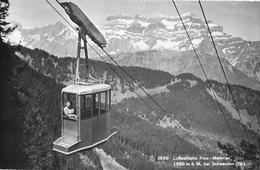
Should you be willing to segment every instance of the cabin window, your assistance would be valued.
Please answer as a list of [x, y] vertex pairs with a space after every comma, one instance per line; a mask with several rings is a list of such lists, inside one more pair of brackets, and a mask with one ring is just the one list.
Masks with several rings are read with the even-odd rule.
[[99, 93], [94, 93], [93, 96], [94, 101], [93, 102], [93, 116], [98, 116], [99, 114]]
[[74, 109], [74, 113], [72, 114], [76, 114], [76, 95], [72, 93], [64, 93], [62, 94], [62, 98], [63, 110], [66, 106], [66, 104], [69, 100], [71, 103], [70, 109], [74, 108], [72, 109]]
[[106, 113], [107, 107], [107, 91], [100, 93], [100, 114], [102, 114]]
[[92, 103], [91, 105], [92, 101], [92, 98], [90, 94], [88, 95], [86, 95], [80, 96], [81, 106], [81, 119], [87, 119], [91, 118], [91, 111]]
[[93, 98], [95, 99], [93, 105], [93, 116], [98, 116], [107, 112], [110, 108], [109, 104], [110, 102], [109, 95], [110, 97], [109, 91], [106, 91], [102, 92], [93, 94]]
[[76, 105], [76, 95], [72, 93], [63, 93], [63, 106], [65, 106], [67, 101], [71, 101], [73, 106], [75, 107]]

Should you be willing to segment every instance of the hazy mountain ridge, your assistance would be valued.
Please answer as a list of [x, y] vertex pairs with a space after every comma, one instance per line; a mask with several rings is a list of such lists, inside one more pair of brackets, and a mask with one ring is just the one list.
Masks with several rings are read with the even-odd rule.
[[62, 56], [74, 56], [75, 53], [76, 55], [76, 43], [77, 35], [62, 23], [58, 21], [58, 23], [48, 25], [40, 28], [24, 29], [23, 29], [21, 23], [20, 25], [19, 23], [17, 28], [9, 37], [11, 42], [20, 43], [25, 46], [31, 48], [38, 48], [43, 49], [53, 54], [57, 54], [58, 50]]
[[[172, 53], [177, 54], [188, 53], [193, 56], [191, 45], [187, 38], [186, 34], [182, 27], [181, 23], [177, 17], [160, 17], [148, 18], [138, 15], [135, 16], [121, 15], [109, 16], [103, 24], [98, 26], [108, 41], [107, 49], [111, 54], [134, 53], [121, 59], [124, 64], [134, 66], [140, 66], [140, 63], [134, 60], [139, 51], [147, 51], [147, 55], [151, 51], [159, 51], [161, 56], [155, 56], [160, 58], [160, 68], [157, 61], [149, 60], [149, 56], [144, 56], [142, 64], [152, 66], [148, 68], [163, 70], [175, 74], [183, 73], [187, 72], [175, 72], [174, 67], [180, 67], [170, 61], [177, 60]], [[248, 76], [259, 81], [260, 75], [259, 41], [252, 42], [244, 40], [238, 37], [233, 37], [223, 32], [223, 27], [209, 21], [209, 25], [214, 39], [217, 45], [220, 56], [228, 61], [226, 67], [236, 68]], [[76, 56], [76, 43], [77, 35], [66, 26], [61, 23], [57, 23], [41, 28], [29, 29], [18, 28], [11, 36], [11, 41], [16, 41], [18, 44], [21, 39], [21, 44], [31, 48], [38, 48], [43, 49], [53, 54], [60, 56]], [[188, 30], [194, 44], [202, 58], [212, 58], [208, 60], [214, 60], [213, 63], [204, 63], [209, 65], [217, 63], [215, 59], [216, 55], [211, 42], [204, 23], [202, 20], [189, 13], [182, 16], [185, 24]], [[237, 81], [241, 81], [248, 82], [248, 79], [243, 74], [242, 78], [235, 78], [234, 84], [240, 84], [255, 89], [260, 88], [254, 80], [250, 80], [251, 87], [245, 84]], [[210, 76], [210, 78], [223, 82], [218, 73], [215, 75]], [[185, 65], [189, 65], [191, 61], [182, 59]], [[91, 49], [89, 50], [91, 58], [96, 56]], [[205, 76], [199, 76], [198, 71], [193, 74], [202, 78]], [[193, 71], [193, 66], [185, 68]], [[161, 53], [167, 53], [171, 55], [166, 55]], [[157, 67], [152, 67], [157, 64]]]
[[[142, 67], [165, 71], [175, 75], [183, 73], [191, 73], [204, 80], [206, 79], [204, 75], [197, 59], [193, 51], [174, 52], [169, 50], [160, 51], [156, 51], [146, 51], [131, 53], [122, 53], [114, 57], [121, 65], [130, 66], [134, 65]], [[260, 90], [260, 85], [259, 81], [258, 81], [253, 78], [251, 78], [243, 72], [233, 66], [226, 60], [223, 58], [221, 58], [224, 68], [225, 72], [230, 83], [240, 85], [251, 88], [251, 89]], [[226, 82], [222, 71], [216, 56], [199, 51], [198, 53], [202, 64], [206, 72], [208, 78], [214, 80], [224, 83]]]

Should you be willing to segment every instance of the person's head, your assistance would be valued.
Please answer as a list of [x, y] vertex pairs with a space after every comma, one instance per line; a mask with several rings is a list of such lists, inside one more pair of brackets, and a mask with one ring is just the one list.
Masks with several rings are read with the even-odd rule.
[[69, 107], [73, 104], [72, 103], [69, 99], [66, 103], [66, 106]]

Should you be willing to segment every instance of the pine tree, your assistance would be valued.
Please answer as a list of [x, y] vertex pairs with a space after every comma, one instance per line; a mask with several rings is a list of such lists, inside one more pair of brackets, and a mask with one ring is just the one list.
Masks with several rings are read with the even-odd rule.
[[9, 33], [13, 31], [16, 27], [10, 26], [10, 23], [6, 21], [6, 17], [8, 16], [8, 12], [10, 4], [9, 0], [0, 0], [0, 42], [2, 42], [4, 37]]
[[259, 159], [259, 157], [260, 153], [258, 149], [260, 145], [260, 140], [258, 140], [258, 145], [250, 143], [244, 140], [243, 140], [237, 145], [239, 146], [233, 146], [233, 145], [228, 143], [224, 144], [223, 144], [218, 141], [217, 144], [219, 148], [223, 151], [223, 153], [227, 154], [234, 163], [243, 162], [247, 164], [248, 165], [246, 165], [248, 169], [254, 169], [252, 170], [259, 169], [260, 164]]

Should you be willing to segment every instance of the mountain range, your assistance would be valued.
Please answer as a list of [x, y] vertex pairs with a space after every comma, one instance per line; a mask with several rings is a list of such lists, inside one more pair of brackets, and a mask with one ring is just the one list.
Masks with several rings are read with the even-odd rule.
[[[226, 72], [231, 84], [232, 91], [241, 116], [241, 122], [217, 61], [214, 51], [204, 25], [202, 21], [191, 14], [185, 14], [183, 17], [210, 80], [212, 87], [208, 85], [178, 19], [174, 17], [166, 17], [146, 18], [138, 15], [134, 16], [120, 15], [107, 17], [103, 25], [99, 27], [108, 41], [108, 51], [137, 82], [165, 109], [168, 114], [161, 111], [118, 67], [108, 60], [108, 65], [116, 70], [123, 77], [120, 77], [109, 68], [106, 63], [100, 61], [89, 48], [90, 55], [94, 58], [90, 60], [90, 71], [94, 77], [99, 78], [112, 85], [112, 118], [118, 129], [118, 134], [93, 152], [83, 152], [68, 159], [71, 169], [102, 169], [105, 165], [103, 157], [110, 157], [117, 167], [131, 169], [172, 169], [171, 164], [162, 164], [155, 159], [160, 155], [223, 155], [217, 145], [217, 141], [234, 144], [246, 138], [243, 129], [243, 125], [253, 144], [259, 139], [260, 102], [259, 81], [259, 50], [259, 42], [249, 42], [223, 33], [223, 28], [210, 21], [210, 25]], [[52, 141], [60, 135], [60, 116], [59, 112], [60, 104], [60, 91], [63, 86], [72, 82], [76, 66], [75, 51], [77, 35], [61, 23], [56, 23], [42, 28], [26, 29], [19, 26], [10, 37], [10, 41], [20, 43], [20, 45], [9, 47], [10, 57], [6, 51], [6, 56], [0, 60], [1, 68], [0, 73], [4, 79], [1, 83], [1, 92], [6, 99], [3, 109], [6, 114], [1, 115], [1, 136], [14, 142], [1, 141], [3, 153], [10, 154], [5, 159], [1, 159], [0, 168], [10, 167], [13, 163], [4, 161], [18, 159], [16, 168], [40, 169], [65, 168], [65, 157], [55, 154], [51, 151]], [[85, 66], [80, 64], [80, 77], [84, 79], [86, 72]], [[147, 107], [133, 92], [134, 89], [151, 108]], [[187, 131], [178, 127], [173, 119], [182, 125]], [[80, 63], [84, 63], [83, 58]]]
[[[189, 41], [180, 21], [177, 17], [162, 16], [160, 17], [147, 18], [139, 15], [132, 16], [126, 15], [118, 15], [114, 16], [108, 16], [106, 20], [98, 27], [104, 35], [108, 42], [107, 51], [117, 59], [120, 64], [128, 66], [138, 66], [165, 71], [177, 75], [177, 74], [189, 72], [203, 79], [205, 79]], [[260, 86], [259, 82], [260, 78], [260, 41], [249, 42], [238, 37], [234, 37], [224, 32], [222, 27], [209, 20], [209, 26], [212, 32], [213, 37], [217, 45], [217, 49], [224, 64], [224, 68], [231, 83], [245, 86], [254, 89], [259, 90]], [[25, 29], [20, 25], [9, 37], [11, 42], [19, 43], [30, 48], [39, 48], [56, 55], [60, 57], [76, 55], [76, 46], [77, 34], [68, 27], [60, 22], [39, 28]], [[182, 16], [184, 22], [191, 37], [193, 43], [201, 59], [209, 78], [221, 82], [225, 82], [224, 78], [217, 60], [215, 52], [204, 22], [199, 18], [188, 12]], [[90, 57], [99, 59], [92, 49], [89, 48]]]

